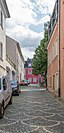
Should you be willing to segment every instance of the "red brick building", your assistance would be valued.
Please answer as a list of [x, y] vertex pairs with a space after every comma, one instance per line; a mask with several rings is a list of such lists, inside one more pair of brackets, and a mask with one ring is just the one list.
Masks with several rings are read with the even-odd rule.
[[[64, 98], [64, 0], [56, 0], [56, 1], [53, 12], [52, 16], [50, 20], [50, 23], [48, 31], [48, 36], [49, 40], [48, 47], [48, 89], [52, 92], [56, 94], [62, 98]], [[60, 96], [59, 94], [60, 92]]]

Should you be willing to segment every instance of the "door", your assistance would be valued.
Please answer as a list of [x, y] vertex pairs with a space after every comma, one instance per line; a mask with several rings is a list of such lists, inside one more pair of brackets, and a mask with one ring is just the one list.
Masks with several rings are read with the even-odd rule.
[[53, 75], [53, 90], [55, 90], [55, 75]]
[[56, 74], [56, 89], [58, 92], [58, 74]]
[[3, 92], [4, 98], [4, 107], [8, 104], [9, 98], [9, 94], [7, 86], [6, 80], [7, 79], [3, 78], [3, 90], [4, 94]]

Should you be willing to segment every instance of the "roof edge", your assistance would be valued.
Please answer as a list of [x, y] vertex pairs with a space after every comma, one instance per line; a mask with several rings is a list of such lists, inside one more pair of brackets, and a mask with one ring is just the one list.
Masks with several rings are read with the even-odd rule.
[[10, 18], [10, 14], [8, 8], [6, 1], [7, 0], [1, 0], [1, 4], [2, 2], [5, 7], [6, 11], [6, 14], [7, 12], [6, 18]]

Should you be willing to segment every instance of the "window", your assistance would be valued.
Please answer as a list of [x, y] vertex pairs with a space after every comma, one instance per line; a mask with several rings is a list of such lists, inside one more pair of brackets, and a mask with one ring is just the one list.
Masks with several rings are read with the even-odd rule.
[[49, 85], [52, 86], [52, 78], [51, 76], [49, 80], [51, 81], [49, 81]]
[[1, 78], [0, 80], [0, 91], [1, 89]]
[[28, 70], [28, 74], [32, 74], [32, 70]]
[[37, 79], [35, 78], [33, 78], [33, 82], [37, 82]]
[[56, 90], [58, 90], [58, 74], [56, 74]]
[[4, 78], [3, 80], [3, 89], [6, 90], [7, 88], [6, 80]]
[[31, 67], [31, 63], [29, 63], [29, 67]]
[[3, 46], [1, 42], [0, 44], [0, 57], [2, 60], [3, 56]]
[[53, 75], [53, 90], [55, 90], [55, 75]]
[[0, 24], [3, 29], [3, 15], [1, 10], [0, 12]]
[[31, 83], [32, 82], [32, 78], [28, 78], [29, 82]]

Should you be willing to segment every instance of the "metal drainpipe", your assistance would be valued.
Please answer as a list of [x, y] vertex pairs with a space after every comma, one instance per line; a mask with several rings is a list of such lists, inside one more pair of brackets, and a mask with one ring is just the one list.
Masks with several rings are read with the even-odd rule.
[[58, 95], [60, 98], [60, 0], [58, 0], [58, 43], [59, 47], [58, 48]]

